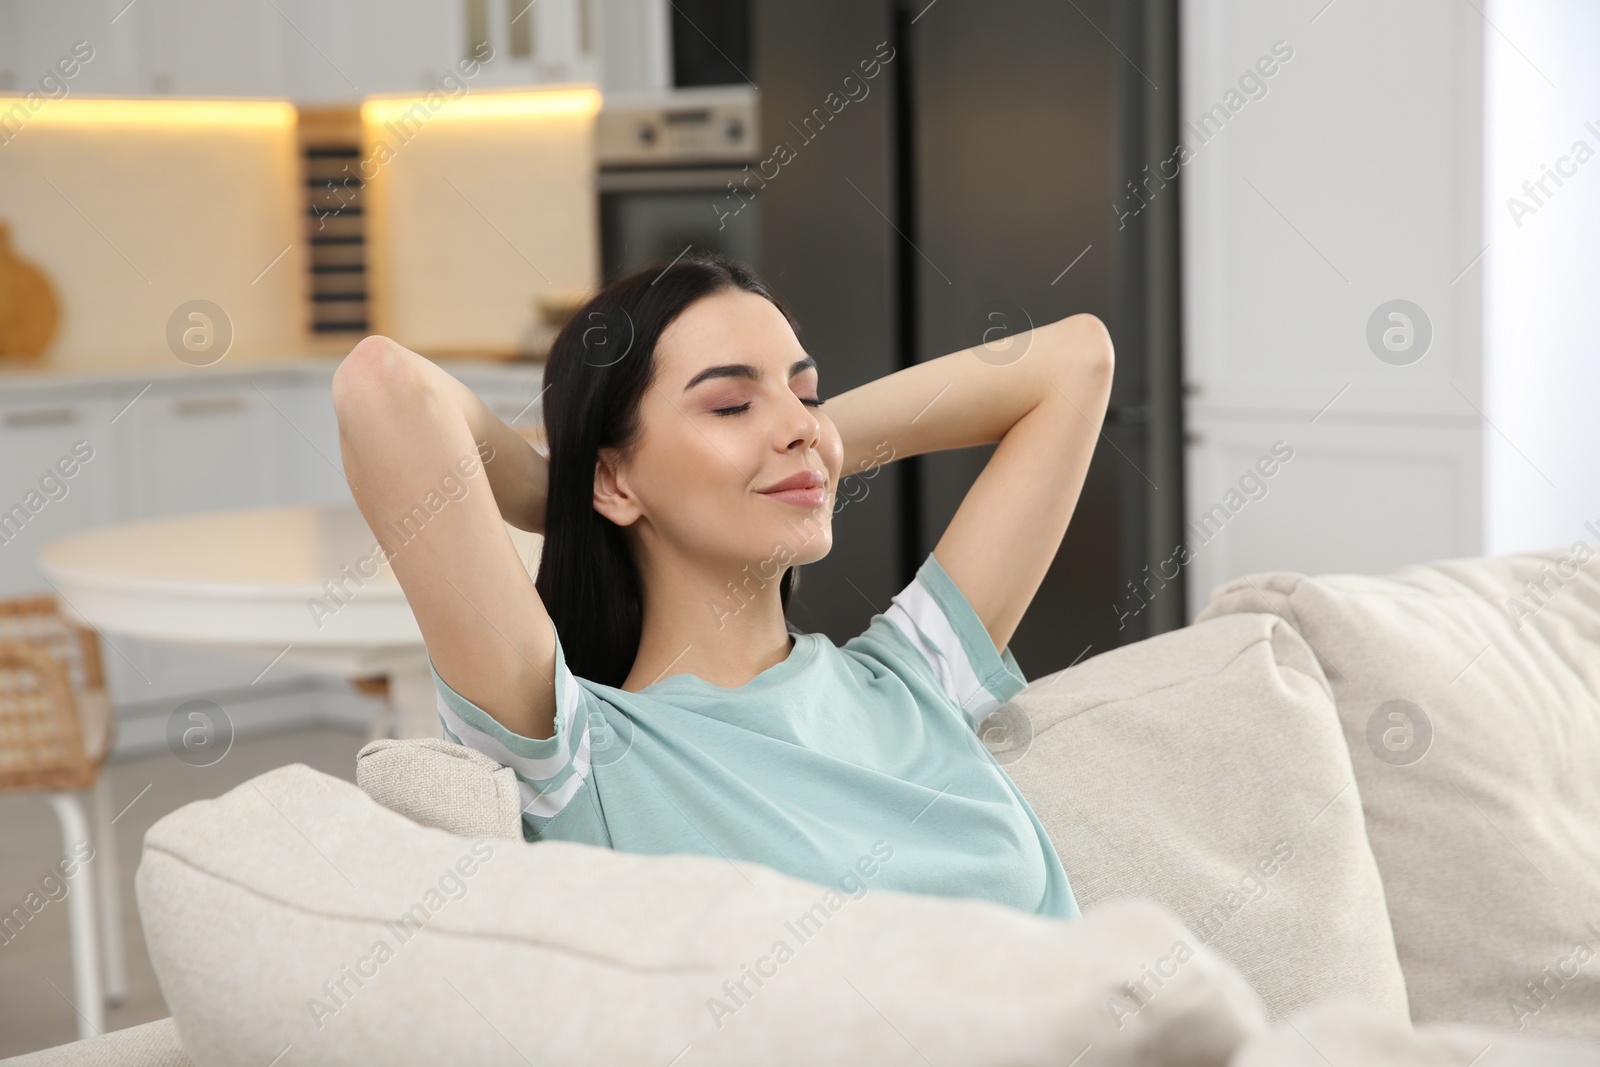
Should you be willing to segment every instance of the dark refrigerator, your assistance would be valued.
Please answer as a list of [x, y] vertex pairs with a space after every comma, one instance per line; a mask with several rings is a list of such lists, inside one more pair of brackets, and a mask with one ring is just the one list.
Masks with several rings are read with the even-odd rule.
[[[1027, 677], [1036, 678], [1084, 658], [1183, 624], [1182, 579], [1154, 573], [1181, 539], [1182, 445], [1178, 318], [1178, 181], [1151, 177], [1176, 142], [1177, 0], [1123, 3], [1106, 0], [821, 0], [753, 0], [749, 73], [758, 87], [764, 156], [785, 145], [775, 176], [761, 187], [761, 270], [796, 311], [805, 345], [820, 362], [825, 397], [911, 364], [976, 344], [982, 324], [1001, 308], [1009, 333], [1085, 310], [1105, 320], [1117, 348], [1117, 367], [1111, 405], [1080, 501], [1057, 556], [1010, 645]], [[835, 515], [835, 546], [827, 558], [804, 568], [790, 613], [795, 625], [844, 642], [914, 576], [994, 448], [989, 446], [914, 457], [885, 467]]]

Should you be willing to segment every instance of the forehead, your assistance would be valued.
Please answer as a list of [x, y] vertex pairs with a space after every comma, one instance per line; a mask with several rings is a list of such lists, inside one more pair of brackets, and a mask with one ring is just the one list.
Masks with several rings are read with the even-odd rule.
[[728, 289], [696, 300], [681, 312], [663, 333], [657, 345], [656, 356], [663, 376], [686, 379], [706, 366], [723, 363], [781, 364], [785, 365], [806, 355], [783, 313], [765, 297], [740, 289]]

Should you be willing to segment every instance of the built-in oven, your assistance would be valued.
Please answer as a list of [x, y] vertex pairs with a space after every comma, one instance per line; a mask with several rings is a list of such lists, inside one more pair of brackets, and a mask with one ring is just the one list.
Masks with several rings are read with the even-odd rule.
[[760, 179], [755, 167], [758, 160], [757, 89], [746, 84], [631, 94], [608, 94], [597, 120], [596, 141], [602, 276], [605, 284], [649, 262], [668, 262], [690, 251], [716, 251], [760, 271]]

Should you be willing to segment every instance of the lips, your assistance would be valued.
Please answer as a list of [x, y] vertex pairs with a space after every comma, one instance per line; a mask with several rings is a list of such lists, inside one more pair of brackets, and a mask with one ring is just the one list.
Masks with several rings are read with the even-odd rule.
[[825, 486], [827, 480], [824, 472], [813, 468], [809, 468], [783, 479], [759, 492], [769, 493], [787, 490], [820, 487]]
[[758, 492], [773, 499], [803, 507], [817, 507], [826, 501], [826, 474], [822, 471], [809, 467]]

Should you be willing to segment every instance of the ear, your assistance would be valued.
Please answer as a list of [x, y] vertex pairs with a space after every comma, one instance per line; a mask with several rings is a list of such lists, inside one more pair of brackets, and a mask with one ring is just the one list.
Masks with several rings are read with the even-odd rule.
[[639, 502], [629, 489], [626, 471], [614, 449], [603, 448], [599, 452], [596, 463], [593, 496], [594, 510], [618, 526], [626, 527], [636, 521], [642, 513]]

